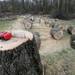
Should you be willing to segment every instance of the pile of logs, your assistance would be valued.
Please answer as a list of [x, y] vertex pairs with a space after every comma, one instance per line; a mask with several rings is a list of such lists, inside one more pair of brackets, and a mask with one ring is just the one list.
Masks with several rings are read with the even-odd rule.
[[[55, 40], [59, 40], [62, 39], [64, 37], [64, 31], [67, 31], [69, 34], [74, 35], [75, 34], [75, 28], [73, 26], [70, 26], [68, 28], [66, 27], [65, 29], [64, 26], [59, 24], [58, 19], [52, 20], [52, 21], [47, 20], [48, 19], [43, 17], [43, 18], [41, 17], [41, 18], [35, 18], [35, 17], [32, 17], [32, 16], [28, 17], [28, 19], [27, 18], [24, 18], [23, 23], [26, 30], [30, 30], [33, 27], [34, 24], [33, 23], [39, 23], [39, 24], [41, 23], [41, 24], [44, 24], [45, 23], [45, 25], [49, 25], [49, 27], [51, 27], [50, 34], [52, 36], [52, 38], [54, 38]], [[37, 49], [39, 49], [40, 48], [40, 45], [41, 43], [40, 43], [41, 40], [40, 40], [36, 38], [37, 37], [39, 38], [39, 36], [37, 35], [34, 36], [36, 38], [35, 40], [36, 40], [36, 43], [37, 43]], [[72, 43], [72, 40], [71, 43]], [[52, 22], [50, 23], [50, 22]], [[38, 34], [36, 33], [36, 34]], [[42, 23], [41, 22], [42, 22]], [[67, 28], [67, 29], [66, 29]]]

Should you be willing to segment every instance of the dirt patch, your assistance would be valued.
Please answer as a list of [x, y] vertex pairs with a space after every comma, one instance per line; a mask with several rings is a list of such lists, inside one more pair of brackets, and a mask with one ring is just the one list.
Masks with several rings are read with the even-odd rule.
[[23, 19], [21, 18], [17, 18], [19, 19], [15, 20], [9, 28], [9, 30], [10, 30], [23, 29], [24, 31], [24, 25], [22, 23]]
[[51, 38], [50, 38], [43, 41], [42, 42], [40, 50], [40, 54], [44, 55], [45, 54], [53, 53], [54, 52], [63, 50], [68, 48], [72, 48], [70, 46], [70, 36], [66, 37], [62, 38], [64, 39], [57, 41], [59, 40], [55, 40]]
[[56, 40], [51, 37], [50, 32], [50, 28], [44, 27], [41, 28], [36, 29], [38, 28], [33, 29], [33, 31], [39, 32], [41, 40], [40, 54], [42, 55], [46, 54], [45, 55], [49, 53], [49, 54], [57, 51], [60, 51], [67, 48], [71, 48], [70, 45], [70, 36], [68, 36], [70, 35], [66, 36], [67, 34], [63, 36], [65, 37], [60, 40]]

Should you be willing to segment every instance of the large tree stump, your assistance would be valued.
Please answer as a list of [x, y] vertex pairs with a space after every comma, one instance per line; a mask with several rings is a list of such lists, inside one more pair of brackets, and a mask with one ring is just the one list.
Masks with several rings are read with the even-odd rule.
[[13, 42], [14, 43], [10, 44], [11, 43], [6, 41], [6, 43], [2, 42], [0, 42], [0, 75], [42, 75], [42, 67], [39, 54], [38, 50], [36, 50], [37, 46], [36, 48], [35, 38], [34, 37], [32, 41], [29, 40], [28, 42], [28, 39], [19, 39], [18, 37], [18, 40]]
[[74, 50], [75, 48], [75, 35], [72, 35], [71, 38], [71, 46]]

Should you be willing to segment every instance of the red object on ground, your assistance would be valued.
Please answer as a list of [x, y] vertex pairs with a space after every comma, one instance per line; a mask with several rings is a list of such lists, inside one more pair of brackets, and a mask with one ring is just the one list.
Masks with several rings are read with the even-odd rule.
[[0, 39], [6, 40], [10, 40], [12, 38], [12, 34], [8, 32], [0, 32]]

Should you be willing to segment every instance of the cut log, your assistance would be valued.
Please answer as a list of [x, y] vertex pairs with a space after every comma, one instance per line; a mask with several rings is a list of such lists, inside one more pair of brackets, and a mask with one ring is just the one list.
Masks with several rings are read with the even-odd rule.
[[28, 22], [24, 23], [24, 26], [26, 30], [28, 30], [32, 28], [32, 23]]
[[50, 32], [53, 38], [57, 40], [59, 40], [63, 38], [64, 34], [63, 30], [62, 30], [59, 28], [52, 28]]
[[72, 35], [71, 38], [71, 46], [74, 50], [75, 48], [75, 35]]
[[75, 27], [71, 26], [69, 28], [68, 26], [68, 30], [67, 28], [68, 33], [72, 35], [75, 34]]
[[72, 31], [73, 27], [71, 25], [70, 28], [69, 26], [67, 30], [69, 34], [72, 34]]
[[26, 30], [28, 30], [32, 28], [32, 20], [30, 19], [31, 20], [25, 19], [24, 20], [23, 18], [22, 23], [24, 26]]
[[11, 45], [19, 43], [19, 41], [22, 41], [23, 40], [23, 42], [21, 42], [19, 45], [16, 45], [16, 47], [13, 46], [13, 48], [6, 49], [4, 48], [4, 50], [2, 49], [4, 45], [5, 46], [6, 45], [7, 47], [10, 46], [10, 43], [7, 43], [3, 45], [3, 42], [0, 42], [0, 45], [1, 45], [1, 43], [2, 43], [3, 46], [0, 46], [0, 75], [42, 75], [42, 65], [41, 64], [39, 53], [38, 50], [35, 50], [34, 46], [35, 46], [35, 38], [34, 37], [32, 41], [27, 41], [26, 39], [25, 41], [23, 39], [20, 40], [18, 39], [19, 40], [11, 44]]

